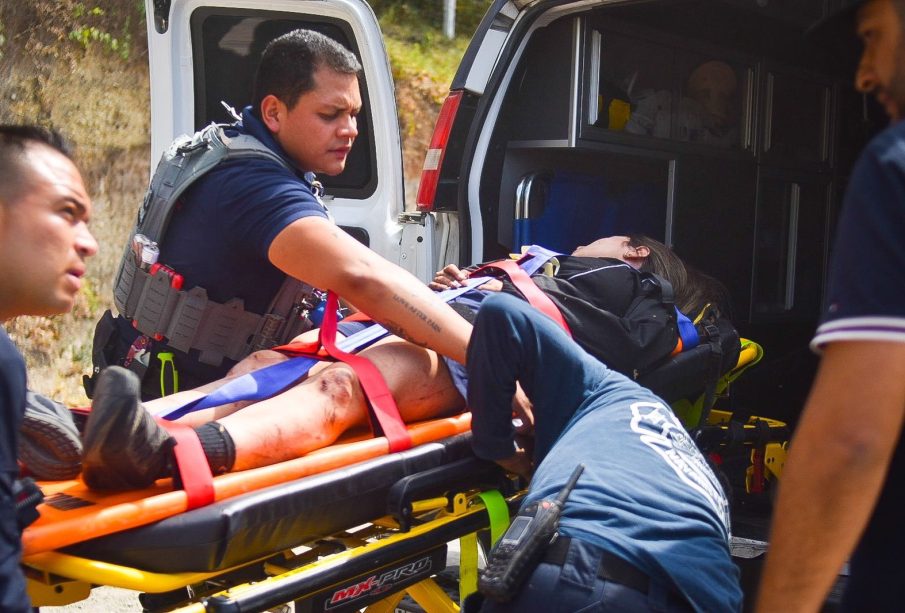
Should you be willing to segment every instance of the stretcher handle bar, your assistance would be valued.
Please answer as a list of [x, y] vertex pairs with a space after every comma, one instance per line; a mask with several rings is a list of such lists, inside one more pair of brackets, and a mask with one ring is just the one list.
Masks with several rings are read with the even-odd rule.
[[[251, 584], [230, 588], [226, 594], [210, 596], [205, 603], [205, 610], [209, 612], [233, 613], [252, 610], [264, 610], [319, 592], [344, 581], [385, 565], [387, 560], [400, 560], [432, 549], [468, 534], [487, 528], [489, 524], [488, 514], [483, 506], [475, 506], [460, 516], [442, 518], [414, 528], [408, 533], [392, 537], [364, 546], [362, 552], [355, 555], [345, 552], [337, 555], [341, 562], [320, 564], [312, 568], [303, 567]], [[517, 505], [521, 500], [516, 500], [510, 504]]]
[[472, 456], [404, 477], [395, 483], [390, 489], [387, 495], [387, 514], [392, 516], [398, 523], [402, 532], [407, 532], [411, 529], [414, 519], [414, 502], [419, 499], [430, 498], [453, 491], [501, 489], [504, 495], [514, 494], [514, 486], [506, 479], [505, 472], [498, 464]]
[[[31, 555], [23, 559], [23, 564], [42, 572], [49, 573], [72, 580], [98, 585], [102, 585], [152, 593], [160, 593], [175, 590], [219, 576], [237, 568], [207, 572], [157, 573], [81, 557], [56, 551], [48, 551]], [[251, 565], [251, 561], [241, 566]]]
[[722, 445], [732, 446], [736, 445], [759, 446], [769, 443], [781, 443], [788, 440], [790, 436], [790, 431], [787, 424], [773, 420], [767, 420], [753, 417], [754, 421], [744, 424], [736, 423], [730, 428], [729, 424], [719, 425], [705, 425], [700, 428], [695, 440], [700, 445], [707, 449], [714, 449]]

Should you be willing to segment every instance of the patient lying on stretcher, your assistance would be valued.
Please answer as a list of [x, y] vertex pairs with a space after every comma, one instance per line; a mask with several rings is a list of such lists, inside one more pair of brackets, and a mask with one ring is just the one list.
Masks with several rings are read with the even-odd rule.
[[[558, 269], [552, 277], [537, 272], [531, 280], [555, 303], [579, 344], [614, 369], [631, 375], [639, 373], [673, 352], [678, 338], [673, 302], [650, 272], [670, 281], [676, 306], [685, 313], [696, 313], [707, 303], [721, 303], [726, 298], [717, 282], [686, 267], [668, 247], [643, 235], [606, 237], [557, 259]], [[213, 473], [248, 469], [288, 460], [334, 443], [347, 430], [368, 425], [368, 404], [353, 370], [342, 362], [317, 364], [303, 381], [264, 401], [232, 403], [187, 414], [178, 421], [194, 427]], [[179, 405], [222, 386], [227, 379], [141, 405], [138, 380], [127, 370], [112, 366], [101, 375], [84, 433], [83, 478], [91, 488], [116, 490], [146, 487], [159, 478], [172, 475], [174, 439], [151, 416], [163, 407]], [[464, 368], [428, 350], [391, 335], [361, 351], [381, 372], [405, 423], [459, 413], [464, 407]], [[466, 317], [475, 313], [485, 292], [502, 291], [520, 294], [507, 280], [493, 280], [457, 299], [455, 307]], [[288, 359], [274, 350], [255, 353], [236, 366], [230, 378]], [[471, 274], [451, 265], [438, 272], [430, 286], [437, 290], [459, 286]], [[530, 422], [530, 407], [514, 405]]]

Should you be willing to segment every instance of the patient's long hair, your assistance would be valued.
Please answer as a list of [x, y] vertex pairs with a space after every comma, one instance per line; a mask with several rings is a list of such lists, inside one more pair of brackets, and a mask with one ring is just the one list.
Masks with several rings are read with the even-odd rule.
[[728, 292], [724, 285], [714, 278], [685, 263], [666, 245], [645, 235], [633, 234], [628, 236], [630, 246], [635, 247], [645, 246], [651, 251], [641, 265], [640, 270], [653, 273], [666, 279], [673, 287], [675, 304], [682, 312], [692, 317], [696, 316], [708, 303], [718, 307], [724, 316], [731, 318], [730, 302]]

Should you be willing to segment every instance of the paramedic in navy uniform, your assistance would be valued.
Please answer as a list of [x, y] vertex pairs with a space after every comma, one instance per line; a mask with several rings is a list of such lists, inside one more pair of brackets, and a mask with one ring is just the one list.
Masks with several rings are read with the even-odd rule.
[[[400, 337], [461, 362], [471, 327], [410, 274], [371, 251], [334, 224], [312, 188], [313, 172], [336, 176], [345, 168], [347, 157], [358, 134], [357, 117], [362, 107], [358, 76], [362, 66], [351, 52], [322, 33], [297, 29], [270, 42], [263, 54], [257, 72], [251, 106], [245, 108], [236, 129], [254, 137], [283, 158], [295, 172], [272, 160], [258, 158], [227, 161], [215, 167], [189, 188], [177, 206], [160, 247], [159, 261], [184, 276], [184, 289], [202, 286], [217, 303], [241, 297], [248, 312], [265, 313], [287, 274], [323, 290], [332, 290]], [[198, 362], [195, 349], [189, 354], [166, 348], [174, 353], [182, 390], [222, 378], [234, 363], [226, 359], [219, 368]], [[122, 316], [118, 320], [124, 351], [138, 334]], [[149, 371], [143, 393], [147, 398], [160, 393], [159, 376]], [[151, 367], [160, 367], [152, 356]]]
[[[86, 227], [92, 206], [81, 177], [58, 135], [34, 127], [18, 126], [0, 126], [0, 322], [21, 315], [52, 315], [70, 311], [80, 286], [86, 258], [96, 253], [98, 245]], [[4, 330], [0, 327], [0, 612], [31, 611], [19, 560], [22, 551], [11, 486], [18, 475], [16, 455], [18, 433], [25, 405], [26, 377], [24, 360]]]
[[854, 2], [820, 29], [844, 25], [850, 37], [853, 25], [864, 46], [854, 83], [860, 92], [874, 95], [890, 117], [892, 125], [872, 140], [854, 167], [840, 217], [829, 279], [826, 311], [811, 346], [822, 353], [821, 364], [792, 443], [779, 491], [770, 546], [758, 599], [759, 611], [818, 611], [848, 555], [852, 553], [849, 579], [842, 603], [843, 611], [900, 611], [905, 605], [905, 450], [901, 436], [905, 410], [905, 121], [905, 4], [902, 0], [870, 0]]
[[[740, 610], [742, 597], [736, 568], [730, 558], [728, 505], [724, 492], [699, 450], [666, 404], [657, 396], [596, 360], [571, 340], [553, 321], [512, 296], [501, 294], [487, 297], [479, 310], [467, 355], [468, 403], [472, 411], [473, 446], [476, 454], [526, 476], [536, 467], [524, 503], [556, 497], [579, 462], [586, 467], [565, 504], [560, 521], [559, 537], [510, 603], [485, 602], [482, 611], [532, 613], [559, 611], [698, 611], [721, 612]], [[534, 435], [533, 458], [516, 446], [510, 402], [517, 380], [533, 404]]]

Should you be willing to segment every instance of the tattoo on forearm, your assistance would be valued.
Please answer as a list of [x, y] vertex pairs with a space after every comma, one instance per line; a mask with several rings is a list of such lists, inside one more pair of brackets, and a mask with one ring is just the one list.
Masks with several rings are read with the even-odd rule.
[[431, 319], [421, 310], [411, 303], [404, 297], [394, 293], [393, 300], [401, 305], [406, 310], [420, 319], [437, 333], [442, 333], [442, 328], [438, 323]]
[[422, 347], [428, 347], [425, 341], [413, 337], [405, 331], [401, 325], [394, 321], [384, 321], [380, 323], [390, 332], [401, 339]]

